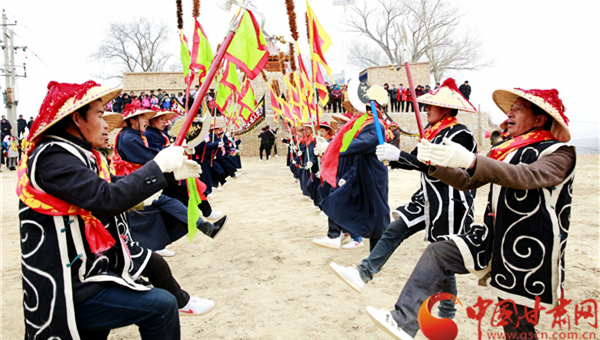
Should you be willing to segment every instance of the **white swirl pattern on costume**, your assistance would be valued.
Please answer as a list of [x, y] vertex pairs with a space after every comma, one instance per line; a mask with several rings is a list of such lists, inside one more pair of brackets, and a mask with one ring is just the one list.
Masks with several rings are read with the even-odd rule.
[[[505, 244], [507, 241], [507, 237], [511, 232], [514, 226], [536, 214], [540, 209], [542, 202], [541, 196], [539, 196], [536, 206], [530, 211], [519, 211], [517, 207], [512, 207], [508, 200], [509, 196], [504, 194], [504, 201], [505, 207], [515, 214], [523, 217], [513, 222], [506, 230], [502, 236], [501, 245], [501, 258], [505, 268], [512, 277], [510, 281], [504, 274], [496, 273], [495, 280], [498, 285], [509, 290], [515, 288], [517, 281], [516, 277], [513, 271], [527, 273], [523, 282], [523, 287], [530, 295], [539, 295], [543, 294], [546, 288], [543, 282], [537, 281], [530, 284], [533, 286], [541, 286], [541, 291], [535, 293], [527, 287], [529, 278], [541, 268], [544, 262], [544, 256], [546, 252], [546, 248], [542, 242], [534, 237], [526, 236], [519, 236], [513, 242], [512, 246]], [[517, 249], [517, 244], [524, 240], [528, 240], [532, 241], [539, 246], [543, 255], [540, 258], [540, 262], [531, 268], [524, 268], [510, 262], [505, 252], [512, 248], [512, 254], [522, 259], [533, 259], [533, 255], [532, 246], [527, 246], [527, 253], [520, 253]], [[517, 202], [523, 202], [528, 196], [530, 190], [518, 190], [513, 194]], [[535, 152], [536, 158], [539, 154], [538, 150], [528, 147], [523, 150], [520, 157], [519, 164], [525, 164], [522, 161], [525, 154], [531, 150]], [[518, 197], [518, 191], [523, 191], [523, 196]], [[536, 189], [541, 191], [542, 189]]]

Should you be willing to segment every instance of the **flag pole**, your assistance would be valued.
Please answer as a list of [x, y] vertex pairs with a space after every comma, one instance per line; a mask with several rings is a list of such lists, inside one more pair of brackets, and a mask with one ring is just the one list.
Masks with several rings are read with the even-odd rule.
[[[229, 31], [222, 44], [208, 71], [204, 81], [197, 94], [197, 98], [204, 98], [220, 64], [235, 34], [243, 16], [247, 9], [242, 7], [238, 16], [230, 25]], [[181, 146], [192, 124], [195, 115], [190, 114], [190, 112], [196, 112], [202, 100], [198, 101], [195, 101], [187, 115], [180, 131], [174, 143], [175, 146]]]
[[411, 74], [410, 67], [405, 49], [403, 55], [405, 62], [404, 66], [405, 66], [407, 77], [411, 91], [411, 100], [413, 104], [413, 107], [416, 118], [419, 134], [419, 140], [424, 139], [424, 130], [421, 121], [420, 111], [418, 105], [417, 98], [415, 93], [415, 89], [413, 83], [413, 79]]

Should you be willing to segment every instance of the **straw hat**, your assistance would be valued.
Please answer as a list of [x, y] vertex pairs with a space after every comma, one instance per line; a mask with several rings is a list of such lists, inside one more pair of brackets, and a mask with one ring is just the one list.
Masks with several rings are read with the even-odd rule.
[[335, 121], [340, 122], [347, 122], [351, 120], [353, 116], [352, 115], [351, 113], [346, 113], [344, 114], [336, 114], [332, 115], [332, 117]]
[[153, 118], [156, 114], [156, 111], [144, 108], [140, 106], [131, 104], [127, 104], [124, 109], [122, 113], [123, 117], [123, 122], [117, 127], [121, 127], [121, 128], [126, 126], [125, 120], [138, 116], [143, 114], [149, 120]]
[[320, 126], [320, 128], [333, 129], [333, 128], [329, 123], [325, 121], [326, 122], [320, 122], [319, 128]]
[[439, 88], [417, 98], [417, 102], [429, 105], [436, 106], [474, 113], [477, 112], [476, 108], [466, 99], [463, 96], [459, 91], [453, 78], [447, 78]]
[[157, 118], [162, 116], [166, 116], [167, 120], [171, 120], [176, 114], [176, 112], [165, 110], [157, 109], [153, 109], [157, 112], [156, 113], [152, 118], [152, 119]]
[[52, 81], [47, 86], [48, 91], [33, 125], [28, 136], [28, 141], [32, 141], [39, 137], [52, 126], [67, 116], [86, 105], [99, 99], [101, 100], [103, 105], [115, 98], [121, 93], [122, 89], [118, 88], [103, 87], [99, 84], [93, 81], [88, 81], [82, 84], [59, 83]]
[[114, 112], [105, 112], [102, 117], [106, 122], [108, 125], [108, 132], [110, 132], [120, 126], [123, 121], [123, 117], [120, 113]]
[[512, 105], [518, 98], [522, 98], [539, 107], [551, 116], [554, 120], [551, 128], [551, 132], [557, 140], [564, 142], [568, 142], [571, 138], [568, 126], [569, 120], [564, 113], [566, 109], [563, 104], [556, 89], [543, 90], [539, 89], [534, 89], [528, 90], [517, 88], [512, 89], [501, 89], [493, 92], [492, 97], [497, 106], [507, 115], [510, 110]]

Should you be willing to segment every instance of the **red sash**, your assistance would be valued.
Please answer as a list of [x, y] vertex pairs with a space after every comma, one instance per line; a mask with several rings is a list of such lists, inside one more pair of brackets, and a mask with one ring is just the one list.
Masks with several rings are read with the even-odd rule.
[[[27, 161], [29, 156], [26, 152], [18, 166], [17, 173], [19, 179], [16, 192], [22, 202], [36, 212], [46, 215], [54, 216], [77, 215], [83, 219], [85, 223], [85, 236], [91, 251], [97, 255], [109, 249], [115, 244], [115, 240], [101, 222], [88, 211], [54, 197], [31, 186], [27, 172]], [[106, 163], [96, 150], [91, 150], [98, 166], [98, 176], [110, 183], [110, 173]], [[36, 145], [30, 145], [32, 151]]]
[[[120, 157], [118, 153], [118, 149], [117, 145], [121, 131], [115, 138], [115, 142], [113, 155], [111, 161], [110, 169], [113, 174], [117, 176], [123, 176], [128, 175], [135, 171], [143, 166], [143, 164], [132, 163], [124, 160]], [[140, 135], [145, 146], [148, 147], [148, 143], [146, 138], [144, 135]]]
[[428, 127], [424, 132], [425, 138], [429, 141], [433, 140], [441, 131], [449, 127], [451, 127], [458, 124], [457, 118], [455, 117], [449, 117], [443, 119], [439, 121], [435, 124], [431, 126]]
[[505, 159], [507, 155], [516, 150], [532, 144], [537, 143], [542, 141], [555, 140], [555, 138], [550, 131], [546, 130], [530, 132], [529, 133], [507, 140], [497, 146], [491, 150], [488, 156], [490, 158], [501, 161]]

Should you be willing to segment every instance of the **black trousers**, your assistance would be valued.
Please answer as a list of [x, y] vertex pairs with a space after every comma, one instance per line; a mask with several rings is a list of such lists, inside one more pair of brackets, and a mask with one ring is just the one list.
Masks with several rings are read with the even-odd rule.
[[334, 97], [333, 102], [333, 113], [337, 113], [338, 111], [341, 113], [343, 113], [343, 109], [341, 105], [341, 98], [335, 99]]
[[398, 112], [398, 104], [397, 100], [391, 100], [391, 108], [390, 112]]
[[270, 158], [271, 146], [270, 144], [261, 144], [259, 149], [260, 157], [261, 161], [263, 158], [263, 149], [265, 152], [265, 154], [268, 160], [269, 156]]
[[[455, 274], [468, 274], [469, 272], [464, 265], [462, 256], [456, 244], [450, 239], [429, 244], [404, 286], [395, 306], [395, 310], [391, 311], [392, 316], [399, 326], [409, 335], [414, 336], [419, 329], [417, 317], [420, 306], [428, 297], [441, 291], [446, 282]], [[507, 325], [503, 326], [505, 334], [514, 334], [513, 338], [506, 335], [506, 339], [536, 339], [534, 325], [528, 322], [526, 318], [518, 319], [515, 315], [524, 315], [525, 306], [513, 304], [505, 304], [507, 310], [516, 311], [508, 321]], [[530, 313], [532, 308], [528, 308]]]
[[152, 252], [150, 259], [141, 274], [145, 276], [154, 287], [166, 290], [177, 298], [178, 308], [180, 309], [184, 307], [188, 302], [190, 298], [189, 294], [183, 290], [173, 276], [169, 266], [162, 256]]
[[273, 151], [274, 155], [277, 155], [277, 150], [276, 143], [275, 141], [272, 145], [273, 147]]
[[400, 112], [404, 112], [405, 106], [405, 101], [401, 101], [403, 100], [397, 102], [398, 106], [398, 111]]

